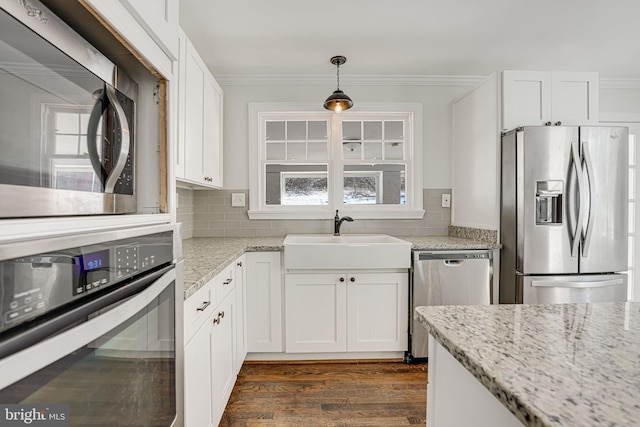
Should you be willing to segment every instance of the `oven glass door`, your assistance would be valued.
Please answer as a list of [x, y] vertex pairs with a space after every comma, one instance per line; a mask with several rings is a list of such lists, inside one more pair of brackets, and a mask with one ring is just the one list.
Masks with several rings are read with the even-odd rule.
[[0, 380], [0, 403], [31, 405], [69, 405], [69, 422], [71, 426], [171, 426], [176, 417], [175, 281], [175, 270], [171, 270], [142, 292], [94, 313], [81, 322], [49, 339], [0, 360], [0, 370], [3, 374]]

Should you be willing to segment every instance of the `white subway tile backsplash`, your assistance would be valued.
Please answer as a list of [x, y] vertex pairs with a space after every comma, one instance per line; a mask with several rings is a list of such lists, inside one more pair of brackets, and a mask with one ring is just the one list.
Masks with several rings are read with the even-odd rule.
[[[177, 210], [177, 221], [182, 222], [183, 238], [198, 237], [264, 237], [283, 236], [287, 234], [322, 233], [331, 233], [333, 229], [333, 220], [248, 220], [248, 207], [231, 207], [231, 193], [244, 193], [247, 201], [249, 199], [248, 190], [196, 190], [178, 189], [180, 204]], [[344, 222], [340, 231], [347, 233], [375, 233], [410, 236], [448, 235], [448, 228], [450, 224], [450, 208], [441, 208], [441, 194], [450, 193], [451, 189], [426, 189], [423, 194], [425, 215], [423, 219], [407, 220], [357, 220], [353, 222]]]

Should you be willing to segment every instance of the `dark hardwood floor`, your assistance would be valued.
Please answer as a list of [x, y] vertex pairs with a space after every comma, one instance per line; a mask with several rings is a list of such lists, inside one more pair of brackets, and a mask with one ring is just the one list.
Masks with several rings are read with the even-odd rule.
[[426, 408], [427, 364], [408, 365], [402, 362], [349, 361], [345, 362], [281, 363], [244, 363], [220, 424], [220, 426], [393, 426], [425, 425]]

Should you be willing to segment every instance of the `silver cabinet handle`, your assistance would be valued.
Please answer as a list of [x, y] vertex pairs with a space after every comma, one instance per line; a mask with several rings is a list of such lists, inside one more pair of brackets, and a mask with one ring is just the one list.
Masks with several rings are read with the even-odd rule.
[[615, 279], [606, 280], [598, 281], [586, 281], [582, 282], [576, 281], [532, 281], [530, 286], [539, 287], [553, 287], [576, 288], [595, 288], [619, 285], [622, 285], [624, 282], [622, 278]]
[[228, 279], [223, 282], [223, 285], [227, 285], [231, 283], [234, 280], [231, 278]]
[[243, 265], [243, 263], [241, 262], [237, 262], [237, 266], [240, 267], [244, 266]]
[[124, 110], [116, 97], [115, 89], [111, 85], [106, 85], [106, 94], [111, 104], [114, 108], [119, 122], [120, 122], [120, 137], [121, 135], [120, 150], [115, 165], [107, 177], [104, 191], [107, 193], [113, 193], [116, 184], [126, 164], [130, 148], [130, 130]]
[[196, 309], [198, 311], [203, 311], [212, 303], [209, 301], [204, 301], [201, 306]]

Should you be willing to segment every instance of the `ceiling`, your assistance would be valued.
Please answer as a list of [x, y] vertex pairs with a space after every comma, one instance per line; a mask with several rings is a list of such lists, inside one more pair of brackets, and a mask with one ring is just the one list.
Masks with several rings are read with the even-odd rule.
[[503, 69], [598, 71], [601, 78], [640, 79], [640, 0], [207, 0], [180, 0], [180, 23], [215, 76], [315, 75], [336, 74], [328, 59], [335, 55], [346, 55], [347, 63], [340, 69], [343, 75], [415, 75], [482, 76]]

